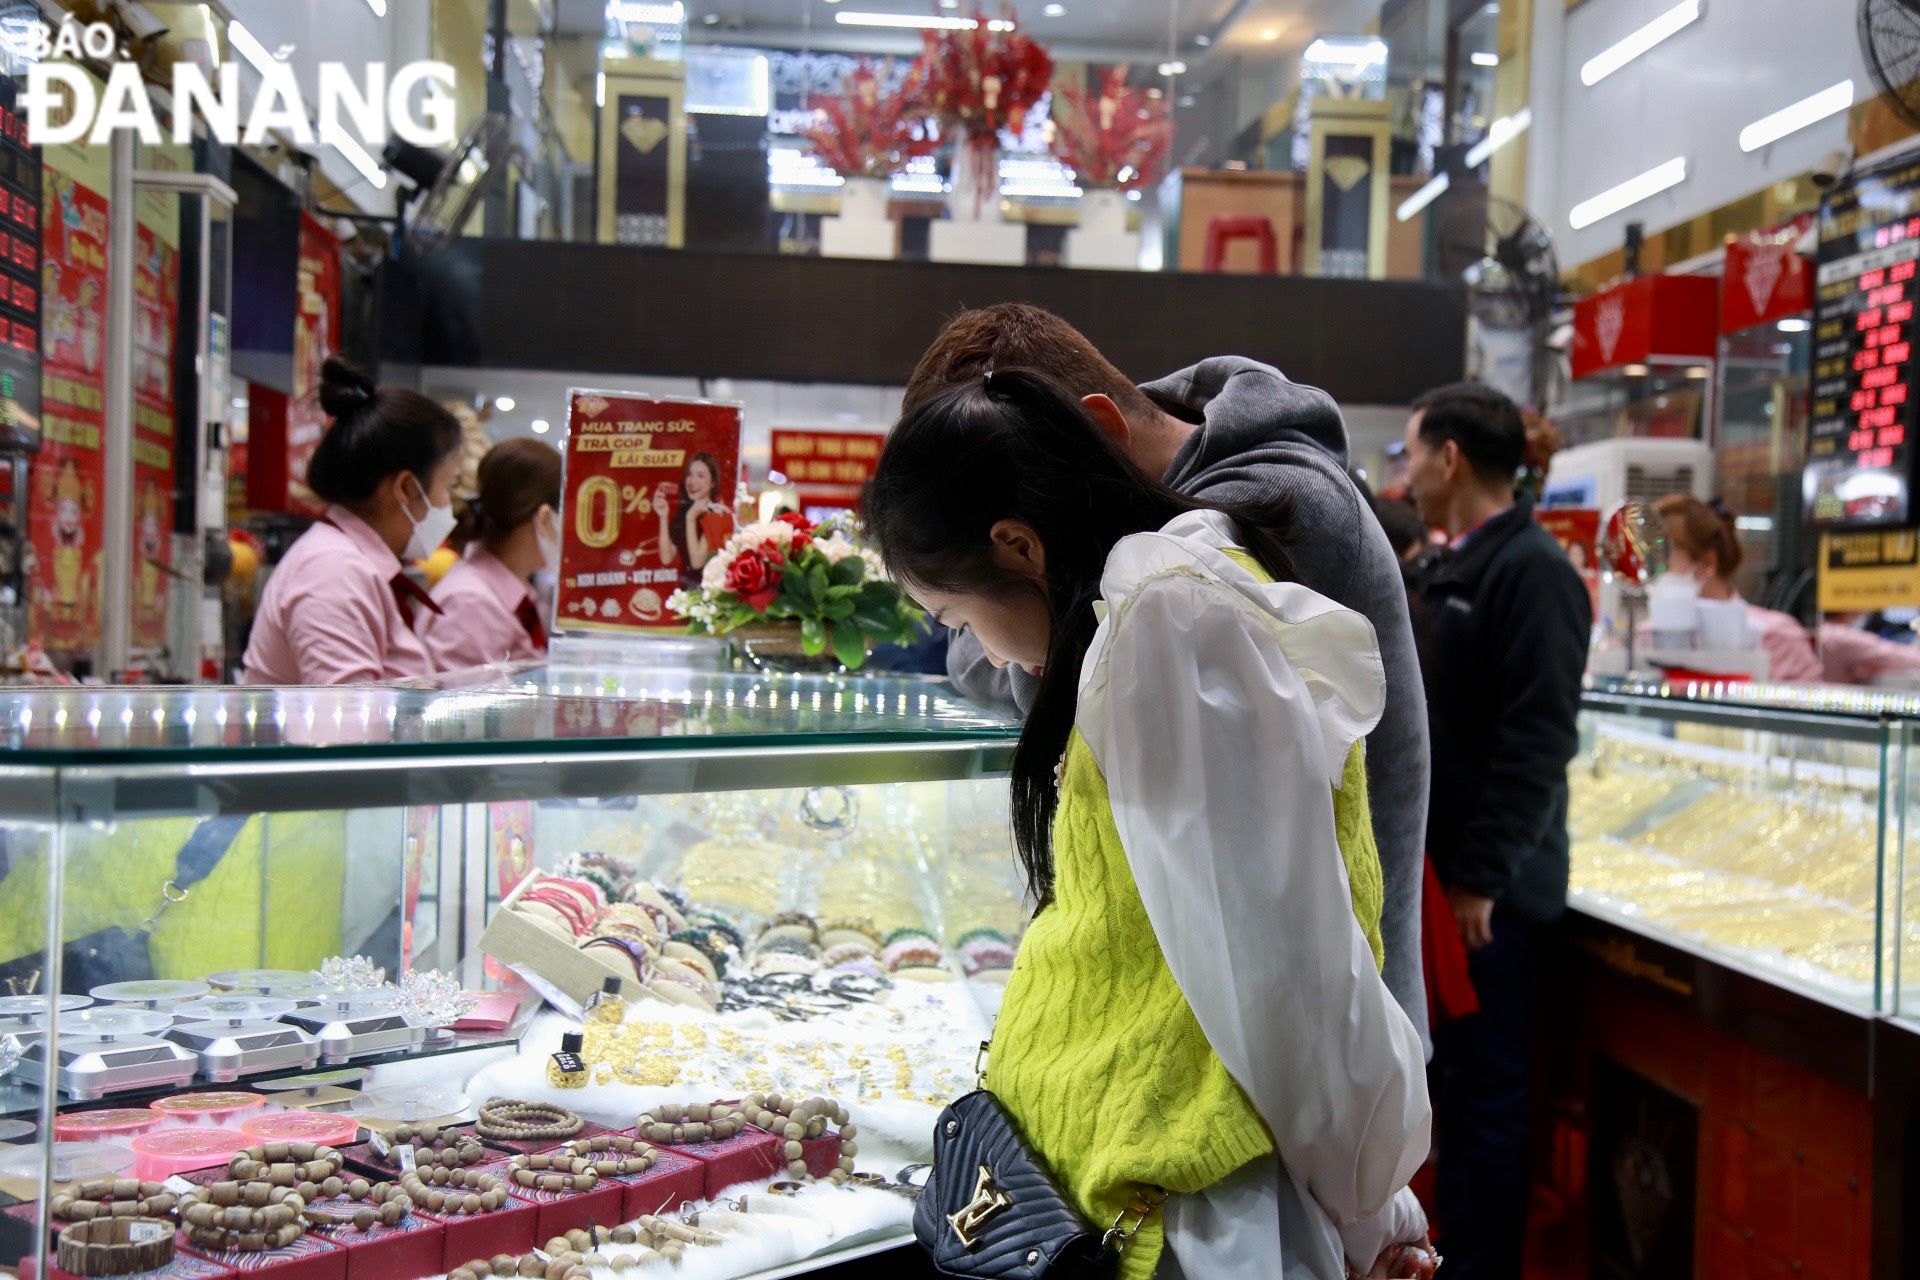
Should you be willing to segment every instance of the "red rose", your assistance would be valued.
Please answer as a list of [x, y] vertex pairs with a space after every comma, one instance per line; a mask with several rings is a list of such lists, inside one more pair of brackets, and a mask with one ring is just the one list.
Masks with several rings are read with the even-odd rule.
[[789, 511], [775, 517], [776, 522], [783, 523], [811, 536], [814, 526], [804, 515]]
[[756, 552], [743, 552], [729, 565], [725, 583], [726, 589], [737, 595], [752, 608], [762, 611], [771, 603], [778, 590], [776, 575], [766, 559]]

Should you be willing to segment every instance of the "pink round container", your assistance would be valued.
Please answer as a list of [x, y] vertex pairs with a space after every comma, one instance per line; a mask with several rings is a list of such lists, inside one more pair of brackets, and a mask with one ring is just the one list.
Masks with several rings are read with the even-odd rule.
[[268, 1100], [263, 1095], [234, 1091], [209, 1091], [174, 1095], [156, 1100], [148, 1104], [151, 1110], [170, 1122], [194, 1125], [222, 1126], [237, 1122], [239, 1118], [265, 1109]]
[[163, 1119], [148, 1108], [109, 1108], [57, 1116], [54, 1125], [55, 1140], [80, 1142], [99, 1141], [123, 1143], [132, 1137], [153, 1130]]
[[224, 1165], [237, 1152], [251, 1145], [251, 1139], [240, 1130], [205, 1127], [187, 1127], [160, 1130], [135, 1137], [131, 1143], [135, 1158], [133, 1176], [144, 1181], [162, 1181], [175, 1174]]
[[338, 1147], [352, 1144], [359, 1135], [359, 1123], [354, 1117], [335, 1113], [292, 1110], [275, 1110], [248, 1117], [239, 1127], [254, 1142], [286, 1141], [291, 1142], [310, 1142]]

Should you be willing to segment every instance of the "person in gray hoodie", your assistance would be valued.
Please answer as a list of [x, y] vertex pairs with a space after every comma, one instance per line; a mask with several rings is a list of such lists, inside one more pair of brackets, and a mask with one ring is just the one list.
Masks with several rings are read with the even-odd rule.
[[[1374, 626], [1385, 667], [1387, 694], [1385, 713], [1367, 741], [1368, 780], [1385, 893], [1382, 923], [1386, 984], [1426, 1042], [1428, 1023], [1420, 938], [1424, 845], [1430, 768], [1425, 697], [1400, 566], [1366, 499], [1348, 476], [1348, 439], [1338, 407], [1324, 391], [1292, 382], [1274, 367], [1240, 356], [1216, 357], [1139, 387], [1126, 378], [1075, 328], [1049, 311], [1025, 304], [1001, 304], [962, 313], [950, 321], [923, 356], [907, 386], [905, 406], [996, 369], [1033, 367], [1078, 390], [1087, 409], [1147, 473], [1190, 495], [1219, 503], [1285, 507], [1297, 535], [1287, 548], [1298, 582], [1365, 616]], [[1022, 714], [1038, 681], [995, 660], [971, 634], [961, 633], [949, 645], [948, 674], [970, 700]]]

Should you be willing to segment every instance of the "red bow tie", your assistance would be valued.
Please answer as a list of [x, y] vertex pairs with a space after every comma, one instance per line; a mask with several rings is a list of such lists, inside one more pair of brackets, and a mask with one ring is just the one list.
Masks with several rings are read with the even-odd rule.
[[532, 599], [523, 597], [516, 611], [517, 618], [526, 631], [536, 649], [544, 651], [548, 646], [548, 636]]

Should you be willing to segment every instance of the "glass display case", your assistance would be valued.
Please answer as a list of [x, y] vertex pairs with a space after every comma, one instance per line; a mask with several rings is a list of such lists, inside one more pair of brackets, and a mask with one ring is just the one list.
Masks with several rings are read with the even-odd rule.
[[1593, 689], [1583, 698], [1580, 753], [1570, 770], [1571, 901], [1582, 910], [1802, 994], [1867, 1015], [1895, 1008], [1896, 950], [1920, 940], [1920, 916], [1901, 927], [1897, 891], [1907, 785], [1902, 773], [1912, 724], [1898, 705], [1848, 694], [1729, 686], [1710, 697], [1673, 696], [1674, 690]]
[[[0, 728], [11, 748], [0, 785], [0, 1268], [58, 1276], [140, 1247], [171, 1252], [170, 1276], [274, 1272], [286, 1280], [444, 1275], [471, 1260], [520, 1259], [568, 1234], [583, 1267], [702, 1250], [702, 1275], [778, 1275], [900, 1245], [910, 1237], [911, 1195], [893, 1175], [928, 1156], [936, 1108], [966, 1090], [1026, 913], [1007, 835], [1004, 780], [1017, 730], [959, 701], [943, 682], [544, 663], [389, 689], [28, 689], [0, 695]], [[143, 1223], [136, 1242], [103, 1222], [131, 1213]]]

